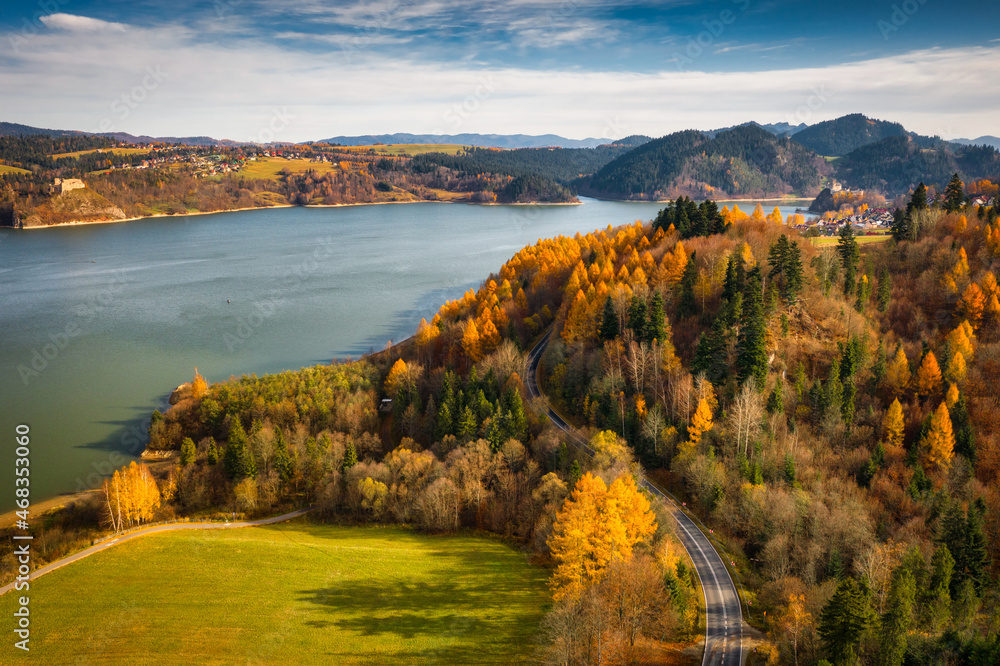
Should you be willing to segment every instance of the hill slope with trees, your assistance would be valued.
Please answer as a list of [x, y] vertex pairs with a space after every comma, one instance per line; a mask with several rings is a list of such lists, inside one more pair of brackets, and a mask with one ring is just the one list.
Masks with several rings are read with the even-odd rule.
[[901, 124], [897, 123], [868, 118], [862, 114], [849, 114], [836, 119], [821, 122], [810, 126], [796, 133], [793, 140], [819, 155], [828, 156], [843, 156], [863, 146], [889, 137], [906, 136], [907, 132]]
[[684, 195], [700, 198], [722, 195], [747, 197], [780, 195], [794, 192], [809, 196], [818, 193], [822, 175], [829, 171], [823, 160], [786, 138], [777, 137], [756, 124], [748, 124], [720, 132], [711, 138], [700, 132], [690, 130], [676, 133], [651, 141], [613, 160], [590, 177], [578, 180], [575, 184], [583, 194], [619, 199], [656, 200]]

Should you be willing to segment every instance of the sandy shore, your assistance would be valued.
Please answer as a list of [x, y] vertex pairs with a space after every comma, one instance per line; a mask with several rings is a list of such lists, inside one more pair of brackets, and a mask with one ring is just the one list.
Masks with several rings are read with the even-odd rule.
[[24, 227], [17, 230], [32, 230], [78, 226], [112, 224], [158, 218], [181, 218], [194, 216], [220, 214], [246, 211], [296, 207], [311, 208], [331, 208], [399, 204], [430, 203], [440, 203], [478, 205], [511, 206], [566, 206], [581, 205], [583, 202], [552, 202], [516, 203], [477, 203], [465, 200], [436, 200], [416, 199], [418, 200], [398, 201], [364, 202], [337, 204], [308, 204], [304, 205], [282, 204], [210, 211], [199, 211], [171, 214], [158, 214], [110, 220], [73, 221], [47, 225]]
[[[38, 502], [33, 502], [30, 507], [28, 521], [30, 525], [38, 525], [38, 519], [43, 515], [51, 511], [62, 508], [76, 501], [87, 499], [100, 493], [98, 489], [61, 495]], [[0, 515], [0, 529], [8, 528], [13, 526], [17, 518], [15, 510], [10, 512]]]

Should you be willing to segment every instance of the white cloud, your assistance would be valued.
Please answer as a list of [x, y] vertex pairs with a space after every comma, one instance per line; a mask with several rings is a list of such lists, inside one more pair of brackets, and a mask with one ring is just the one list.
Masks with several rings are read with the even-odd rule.
[[[463, 63], [434, 64], [388, 58], [374, 45], [361, 44], [345, 53], [307, 54], [281, 43], [233, 39], [227, 45], [199, 43], [197, 33], [171, 25], [154, 29], [130, 28], [112, 40], [98, 40], [78, 31], [39, 34], [21, 49], [16, 59], [0, 60], [0, 88], [6, 91], [3, 120], [41, 126], [94, 131], [108, 118], [115, 130], [158, 135], [207, 135], [244, 140], [266, 128], [277, 109], [286, 109], [295, 118], [275, 139], [298, 141], [338, 135], [406, 131], [410, 132], [555, 133], [574, 138], [593, 136], [612, 138], [635, 132], [659, 136], [679, 129], [723, 127], [745, 121], [813, 123], [853, 112], [900, 122], [910, 130], [947, 137], [1000, 134], [996, 109], [1000, 104], [1000, 82], [995, 75], [995, 63], [1000, 61], [1000, 45], [928, 50], [823, 67], [728, 73], [678, 72], [664, 60], [662, 72], [650, 74], [504, 68], [487, 69]], [[154, 87], [142, 91], [149, 66], [166, 76]]]
[[123, 23], [110, 22], [94, 18], [63, 13], [54, 14], [40, 17], [41, 22], [51, 29], [78, 32], [123, 32], [129, 27]]

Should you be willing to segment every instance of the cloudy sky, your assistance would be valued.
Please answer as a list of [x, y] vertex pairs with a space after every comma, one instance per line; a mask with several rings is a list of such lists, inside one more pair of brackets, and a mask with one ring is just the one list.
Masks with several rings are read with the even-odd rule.
[[658, 136], [685, 128], [709, 129], [747, 121], [811, 123], [854, 112], [901, 122], [910, 130], [949, 138], [1000, 135], [1000, 3], [928, 0], [848, 0], [837, 3], [767, 0], [609, 2], [602, 0], [291, 0], [35, 0], [7, 0], [0, 9], [0, 120], [50, 128], [260, 140], [302, 141], [344, 134], [385, 133], [554, 133], [573, 138], [614, 138], [637, 133]]

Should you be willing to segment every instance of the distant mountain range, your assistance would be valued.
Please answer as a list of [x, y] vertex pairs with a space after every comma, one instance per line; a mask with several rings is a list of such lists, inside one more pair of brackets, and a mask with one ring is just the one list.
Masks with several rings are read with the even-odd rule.
[[[315, 143], [353, 145], [433, 143], [507, 149], [503, 154], [482, 151], [462, 156], [428, 156], [418, 160], [426, 165], [448, 162], [447, 167], [461, 171], [500, 173], [516, 176], [538, 175], [569, 186], [584, 194], [612, 199], [659, 199], [684, 194], [698, 198], [775, 196], [785, 194], [812, 196], [832, 176], [848, 187], [878, 190], [887, 195], [903, 194], [919, 182], [943, 186], [954, 172], [965, 179], [1000, 178], [1000, 138], [993, 136], [945, 141], [907, 131], [901, 124], [852, 114], [813, 125], [753, 122], [707, 131], [686, 130], [655, 139], [639, 134], [616, 140], [592, 138], [576, 140], [553, 134], [538, 135], [469, 133], [445, 135], [403, 133], [331, 137]], [[133, 143], [161, 142], [202, 146], [237, 146], [239, 142], [208, 137], [155, 137], [117, 132], [96, 135]], [[93, 133], [39, 128], [11, 123], [0, 123], [0, 136], [20, 135], [81, 136]]]
[[591, 148], [615, 142], [614, 140], [591, 138], [576, 140], [552, 134], [537, 135], [515, 134], [511, 135], [466, 133], [450, 135], [397, 133], [391, 134], [347, 136], [335, 136], [318, 142], [346, 146], [382, 144], [453, 144], [480, 147], [490, 147], [506, 149], [555, 147], [564, 148]]
[[763, 129], [777, 136], [791, 136], [805, 129], [809, 126], [804, 123], [797, 125], [792, 125], [786, 122], [775, 123], [771, 124], [762, 124], [755, 121], [751, 121], [738, 125], [701, 132], [713, 139], [718, 133], [722, 132], [746, 125], [754, 125]]
[[993, 147], [995, 149], [1000, 150], [1000, 137], [989, 135], [985, 135], [975, 139], [967, 139], [961, 138], [952, 140], [951, 143], [963, 145], [985, 145]]

